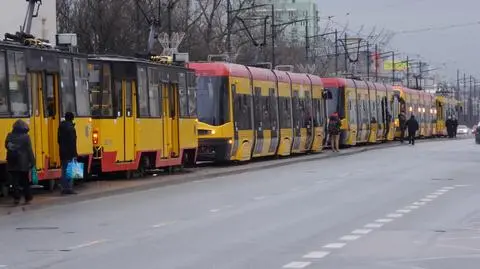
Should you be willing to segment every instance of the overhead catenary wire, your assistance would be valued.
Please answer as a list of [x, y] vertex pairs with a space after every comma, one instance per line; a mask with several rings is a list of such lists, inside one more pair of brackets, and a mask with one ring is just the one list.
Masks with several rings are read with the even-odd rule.
[[478, 25], [480, 25], [480, 21], [477, 21], [473, 22], [457, 24], [452, 24], [444, 26], [439, 26], [435, 27], [435, 26], [417, 29], [410, 30], [396, 31], [395, 34], [406, 34], [421, 33], [425, 32], [436, 31], [447, 30], [455, 28], [460, 28]]

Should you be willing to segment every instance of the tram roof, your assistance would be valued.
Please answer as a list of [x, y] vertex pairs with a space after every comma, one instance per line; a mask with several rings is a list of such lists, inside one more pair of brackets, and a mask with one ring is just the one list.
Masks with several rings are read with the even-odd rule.
[[250, 77], [250, 73], [246, 66], [232, 63], [218, 62], [192, 62], [188, 64], [188, 67], [196, 71], [197, 75], [210, 76], [228, 76], [243, 77], [248, 78]]

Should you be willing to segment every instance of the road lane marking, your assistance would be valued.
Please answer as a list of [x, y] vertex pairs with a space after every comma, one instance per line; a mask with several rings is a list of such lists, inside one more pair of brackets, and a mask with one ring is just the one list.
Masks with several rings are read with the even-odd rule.
[[455, 185], [455, 187], [467, 187], [471, 185], [469, 185]]
[[330, 253], [331, 252], [321, 251], [313, 251], [315, 252], [311, 252], [303, 256], [303, 258], [310, 259], [320, 259], [325, 257], [329, 255]]
[[304, 268], [310, 265], [312, 263], [310, 262], [301, 262], [295, 261], [290, 263], [289, 263], [283, 266], [283, 268]]
[[374, 222], [384, 223], [388, 223], [394, 220], [392, 219], [378, 219]]
[[370, 223], [364, 226], [366, 228], [380, 228], [385, 225], [383, 224], [385, 223]]
[[5, 268], [9, 266], [6, 265], [0, 265], [0, 268]]
[[445, 193], [449, 191], [450, 190], [440, 189], [436, 191], [438, 192]]
[[331, 244], [324, 245], [323, 248], [338, 249], [342, 248], [347, 244], [345, 243], [329, 243]]
[[426, 198], [434, 199], [438, 197], [438, 195], [427, 195]]
[[67, 250], [74, 250], [89, 247], [106, 242], [106, 240], [102, 240], [97, 240], [89, 242], [82, 244], [81, 244], [67, 248]]
[[210, 209], [211, 214], [212, 213], [216, 213], [220, 211], [220, 209]]
[[358, 234], [365, 235], [371, 232], [373, 230], [371, 229], [359, 229], [352, 231], [352, 234]]
[[441, 192], [438, 191], [434, 192], [433, 191], [432, 195], [436, 195], [439, 196], [445, 194], [445, 192]]
[[253, 200], [260, 201], [258, 200], [263, 200], [267, 197], [265, 196], [258, 196], [253, 198], [255, 199]]
[[153, 225], [152, 224], [152, 228], [159, 228], [163, 227], [176, 223], [176, 221], [169, 221], [167, 222], [163, 222]]
[[422, 202], [430, 202], [434, 200], [427, 198], [423, 198], [419, 200]]
[[444, 190], [451, 190], [455, 189], [455, 187], [443, 187]]
[[420, 205], [424, 205], [427, 203], [423, 202], [414, 202], [413, 205], [422, 206]]
[[358, 235], [346, 235], [340, 238], [339, 239], [339, 240], [346, 241], [353, 241], [358, 239], [362, 236]]
[[409, 213], [412, 211], [409, 209], [399, 209], [401, 210], [397, 210], [396, 212], [401, 213]]
[[417, 209], [420, 207], [417, 205], [412, 205], [410, 206], [406, 206], [406, 208], [410, 209], [414, 210], [412, 209]]
[[385, 217], [392, 218], [399, 218], [403, 216], [403, 214], [389, 214]]

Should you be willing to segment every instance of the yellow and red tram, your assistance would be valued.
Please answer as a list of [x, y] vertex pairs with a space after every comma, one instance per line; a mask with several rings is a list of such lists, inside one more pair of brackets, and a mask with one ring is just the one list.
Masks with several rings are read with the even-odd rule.
[[196, 111], [195, 94], [193, 84], [193, 72], [183, 67], [160, 64], [140, 59], [116, 56], [105, 56], [91, 55], [89, 61], [91, 102], [93, 122], [93, 135], [94, 163], [95, 173], [123, 172], [144, 171], [148, 169], [173, 167], [186, 163], [194, 164], [197, 146]]

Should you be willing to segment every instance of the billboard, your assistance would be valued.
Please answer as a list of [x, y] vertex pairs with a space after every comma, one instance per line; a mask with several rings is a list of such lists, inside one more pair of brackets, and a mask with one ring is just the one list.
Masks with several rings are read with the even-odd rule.
[[394, 62], [390, 60], [387, 60], [383, 62], [383, 67], [385, 71], [392, 71], [395, 67], [395, 71], [406, 71], [407, 69], [409, 64], [405, 61], [396, 61]]

